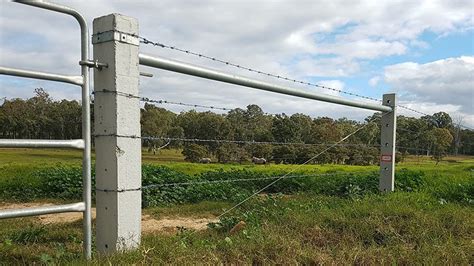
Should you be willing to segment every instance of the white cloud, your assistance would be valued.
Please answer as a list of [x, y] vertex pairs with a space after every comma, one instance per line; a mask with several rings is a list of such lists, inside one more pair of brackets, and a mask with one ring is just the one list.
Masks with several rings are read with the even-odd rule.
[[468, 56], [463, 56], [456, 58], [449, 58], [423, 64], [408, 62], [398, 64], [385, 67], [384, 74], [384, 79], [386, 83], [390, 84], [392, 88], [406, 95], [405, 98], [409, 97], [413, 100], [436, 103], [434, 104], [455, 104], [460, 106], [462, 112], [474, 112], [473, 108], [474, 100], [474, 57]]
[[371, 87], [374, 87], [378, 85], [376, 84], [378, 84], [380, 80], [380, 76], [374, 76], [376, 77], [372, 77], [369, 81], [370, 82], [368, 82]]
[[[306, 79], [317, 77], [333, 81], [337, 78], [358, 75], [369, 60], [407, 53], [413, 47], [423, 46], [419, 39], [422, 32], [431, 31], [441, 35], [473, 28], [472, 7], [468, 1], [371, 1], [220, 1], [214, 0], [164, 1], [62, 1], [58, 2], [75, 8], [85, 15], [90, 27], [93, 18], [112, 13], [120, 13], [139, 18], [141, 34], [150, 39], [200, 52], [273, 73]], [[70, 74], [79, 73], [79, 33], [77, 24], [71, 17], [11, 2], [3, 2], [0, 11], [0, 65]], [[271, 112], [307, 112], [314, 115], [346, 116], [358, 119], [368, 112], [352, 108], [298, 99], [207, 81], [166, 72], [147, 69], [146, 71], [156, 73], [153, 79], [142, 79], [141, 89], [143, 96], [233, 107], [256, 103], [261, 105]], [[80, 92], [71, 86], [40, 81], [25, 81], [14, 78], [0, 77], [0, 96], [16, 97], [30, 97], [34, 86], [44, 86], [54, 97], [79, 98]], [[159, 48], [141, 45], [141, 52], [159, 55], [219, 69], [281, 84], [288, 84], [251, 73]], [[452, 98], [452, 103], [457, 103], [459, 99]], [[311, 91], [315, 88], [299, 87]], [[433, 101], [430, 97], [422, 100]]]
[[[345, 85], [344, 82], [343, 82], [339, 80], [321, 80], [323, 81], [319, 81], [318, 84], [324, 86], [335, 89], [340, 90], [344, 90]], [[336, 91], [329, 91], [321, 89], [317, 92], [329, 94], [335, 96], [340, 96], [340, 92]]]

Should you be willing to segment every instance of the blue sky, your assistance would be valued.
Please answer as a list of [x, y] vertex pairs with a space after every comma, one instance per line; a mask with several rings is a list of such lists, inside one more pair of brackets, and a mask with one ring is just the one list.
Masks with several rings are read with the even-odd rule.
[[[419, 41], [424, 42], [426, 46], [422, 47], [412, 47], [406, 54], [390, 56], [366, 62], [364, 69], [355, 76], [350, 77], [338, 78], [346, 84], [348, 89], [373, 97], [380, 97], [380, 91], [390, 91], [391, 87], [390, 84], [385, 83], [383, 79], [380, 79], [376, 86], [372, 87], [369, 83], [370, 79], [377, 75], [382, 76], [384, 71], [385, 66], [397, 64], [409, 61], [423, 64], [452, 57], [469, 56], [474, 56], [474, 32], [473, 29], [461, 32], [457, 32], [446, 36], [440, 36], [432, 32], [426, 31], [420, 36]], [[471, 88], [474, 90], [474, 84]], [[335, 34], [328, 34], [333, 36]], [[314, 79], [316, 82], [318, 79]]]
[[[446, 111], [456, 118], [462, 118], [464, 124], [474, 128], [474, 73], [474, 33], [473, 4], [469, 1], [410, 1], [406, 0], [388, 1], [216, 1], [212, 0], [194, 1], [74, 1], [58, 1], [82, 12], [90, 24], [95, 17], [115, 12], [139, 18], [141, 35], [160, 42], [192, 50], [265, 71], [345, 89], [376, 98], [387, 92], [398, 92], [400, 103], [427, 113]], [[71, 18], [19, 4], [3, 1], [0, 10], [0, 65], [70, 74], [78, 73], [79, 42], [77, 25]], [[141, 92], [144, 97], [228, 107], [241, 107], [255, 102], [271, 113], [290, 113], [301, 112], [314, 116], [348, 117], [354, 119], [362, 119], [371, 112], [266, 93], [156, 70], [146, 69], [156, 77], [141, 80]], [[0, 76], [0, 97], [31, 97], [34, 87], [44, 87], [55, 98], [79, 99], [80, 91], [73, 86], [48, 82]], [[252, 77], [321, 93], [335, 93], [311, 87], [306, 87], [272, 79], [160, 48], [143, 46], [139, 49], [145, 53], [158, 55]], [[181, 107], [165, 106], [175, 111], [182, 111]], [[419, 116], [408, 112], [402, 114]]]

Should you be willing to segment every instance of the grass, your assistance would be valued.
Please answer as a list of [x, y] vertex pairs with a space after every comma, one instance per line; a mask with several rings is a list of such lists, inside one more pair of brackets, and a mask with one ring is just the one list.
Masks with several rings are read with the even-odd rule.
[[[398, 192], [382, 195], [377, 193], [353, 194], [349, 196], [336, 196], [319, 189], [325, 186], [324, 180], [313, 185], [316, 188], [288, 195], [273, 195], [258, 197], [248, 202], [226, 216], [212, 229], [194, 233], [183, 231], [177, 235], [147, 234], [138, 250], [107, 257], [94, 256], [91, 264], [186, 264], [192, 263], [207, 264], [297, 264], [454, 264], [469, 265], [474, 263], [474, 192], [474, 157], [449, 157], [437, 166], [429, 157], [411, 157], [396, 166], [399, 172], [403, 168], [425, 172], [421, 188], [411, 192]], [[81, 249], [81, 221], [70, 224], [55, 224], [41, 225], [35, 217], [16, 219], [0, 220], [0, 262], [10, 264], [54, 263], [59, 264], [82, 264]], [[64, 150], [0, 150], [0, 189], [10, 189], [21, 184], [26, 191], [40, 185], [41, 180], [34, 180], [34, 172], [48, 167], [67, 166], [80, 166], [81, 152]], [[284, 172], [294, 168], [290, 165], [249, 165], [194, 164], [183, 162], [179, 152], [168, 151], [156, 156], [144, 153], [144, 162], [154, 165], [164, 165], [174, 170], [191, 176], [221, 169], [226, 172], [242, 169], [254, 172]], [[158, 219], [164, 217], [205, 217], [216, 216], [236, 202], [203, 200], [196, 203], [172, 204], [147, 208], [143, 212]], [[376, 166], [309, 165], [300, 168], [300, 172], [355, 171], [377, 170]], [[232, 235], [228, 230], [241, 219], [248, 223], [244, 230]]]
[[[273, 198], [253, 202], [230, 217], [238, 220], [245, 217], [248, 225], [243, 232], [231, 235], [227, 230], [216, 229], [192, 234], [185, 231], [176, 236], [154, 234], [144, 235], [142, 246], [138, 250], [108, 257], [94, 257], [92, 264], [184, 264], [192, 261], [204, 264], [214, 263], [271, 264], [314, 263], [337, 264], [472, 264], [473, 251], [472, 246], [474, 213], [470, 207], [450, 203], [442, 204], [427, 194], [401, 193], [395, 193], [386, 196], [372, 195], [355, 200], [317, 195], [300, 195], [289, 198]], [[1, 233], [0, 260], [11, 263], [49, 262], [81, 264], [80, 249], [80, 223], [64, 225], [37, 225], [31, 217], [26, 219], [2, 221]], [[217, 213], [213, 207], [225, 207], [206, 202], [195, 205], [184, 205], [185, 215], [198, 215], [202, 213]], [[153, 208], [145, 211], [159, 215], [184, 215], [175, 208]], [[17, 222], [28, 225], [19, 228]]]

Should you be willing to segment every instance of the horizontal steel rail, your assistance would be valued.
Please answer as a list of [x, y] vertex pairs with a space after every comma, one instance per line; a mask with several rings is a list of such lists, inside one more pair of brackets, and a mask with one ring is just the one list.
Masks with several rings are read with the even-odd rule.
[[0, 148], [65, 148], [84, 149], [85, 145], [83, 139], [63, 140], [54, 140], [32, 139], [0, 139]]
[[357, 101], [329, 95], [325, 94], [319, 94], [307, 92], [289, 87], [277, 85], [240, 76], [226, 73], [169, 59], [158, 57], [154, 57], [142, 54], [139, 54], [139, 63], [142, 65], [171, 71], [180, 73], [223, 82], [262, 90], [299, 97], [349, 106], [385, 112], [391, 112], [393, 108], [379, 104], [375, 104]]
[[28, 70], [24, 70], [20, 69], [4, 67], [0, 67], [0, 74], [7, 75], [23, 77], [28, 78], [40, 79], [61, 82], [68, 83], [80, 86], [84, 85], [83, 84], [83, 76], [70, 76], [58, 74], [48, 73]]
[[45, 206], [29, 208], [17, 209], [12, 209], [0, 210], [0, 219], [15, 218], [30, 216], [59, 213], [72, 212], [85, 212], [85, 203], [83, 202], [78, 203], [68, 204], [63, 205]]

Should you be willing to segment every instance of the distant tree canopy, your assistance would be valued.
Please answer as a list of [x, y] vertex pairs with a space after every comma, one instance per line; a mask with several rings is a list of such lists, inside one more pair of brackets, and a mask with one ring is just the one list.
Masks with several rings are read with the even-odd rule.
[[41, 88], [35, 89], [35, 96], [27, 100], [19, 99], [5, 100], [0, 107], [0, 138], [23, 138], [46, 139], [72, 139], [81, 137], [81, 106], [79, 102], [72, 100], [53, 101], [45, 90]]
[[[203, 139], [212, 140], [235, 140], [265, 142], [284, 142], [314, 144], [334, 143], [351, 132], [362, 123], [344, 118], [334, 119], [327, 117], [313, 118], [304, 114], [288, 115], [284, 114], [268, 115], [257, 105], [249, 105], [246, 109], [236, 108], [225, 114], [218, 114], [211, 112], [198, 112], [193, 110], [177, 114], [168, 110], [146, 103], [141, 111], [141, 124], [142, 136]], [[39, 88], [34, 91], [35, 95], [29, 99], [6, 99], [0, 106], [0, 138], [72, 139], [81, 137], [81, 104], [76, 101], [62, 100], [54, 101], [45, 90]], [[474, 132], [463, 129], [454, 124], [449, 114], [441, 111], [432, 115], [419, 118], [398, 116], [397, 147], [399, 154], [429, 155], [438, 160], [447, 154], [456, 151], [461, 154], [474, 155]], [[284, 145], [201, 142], [197, 143], [178, 141], [172, 141], [165, 148], [181, 148], [188, 160], [197, 161], [201, 155], [223, 162], [250, 160], [253, 156], [284, 163], [302, 163], [327, 147], [323, 145], [310, 145], [292, 144]], [[344, 146], [334, 147], [317, 158], [316, 163], [372, 164], [379, 162], [378, 147], [372, 147], [380, 142], [379, 113], [366, 118], [366, 121], [375, 121], [350, 138], [345, 143], [365, 145], [356, 147]], [[167, 140], [146, 140], [143, 145], [152, 149], [166, 144]], [[457, 141], [452, 139], [456, 133]]]

